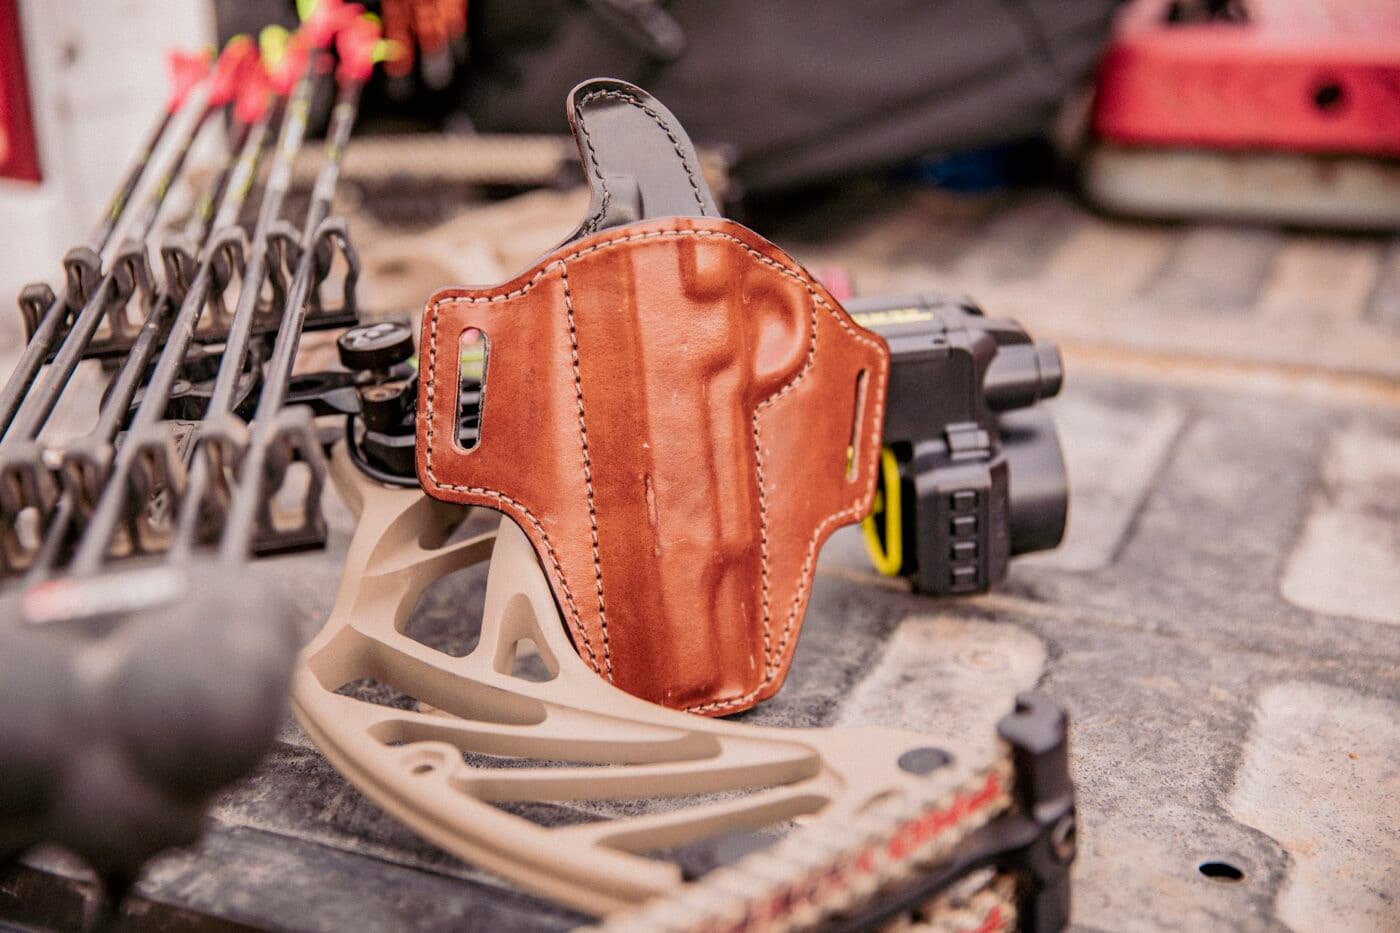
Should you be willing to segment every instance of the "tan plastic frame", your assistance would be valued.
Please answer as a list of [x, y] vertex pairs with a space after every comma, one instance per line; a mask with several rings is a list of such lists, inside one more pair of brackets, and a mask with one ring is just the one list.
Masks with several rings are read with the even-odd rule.
[[[332, 477], [358, 519], [334, 609], [321, 633], [303, 650], [294, 679], [293, 706], [300, 723], [331, 762], [370, 799], [442, 849], [550, 898], [597, 916], [623, 911], [663, 895], [693, 894], [683, 916], [748, 915], [765, 899], [817, 878], [826, 888], [800, 891], [813, 911], [849, 901], [855, 889], [827, 890], [839, 867], [859, 875], [866, 892], [945, 853], [958, 839], [1008, 807], [1010, 772], [1005, 749], [991, 735], [984, 749], [951, 748], [931, 737], [879, 727], [780, 729], [698, 717], [647, 703], [614, 688], [590, 671], [574, 653], [528, 539], [506, 518], [497, 532], [445, 544], [467, 510], [430, 499], [417, 490], [391, 489], [363, 477], [340, 447], [332, 457]], [[465, 657], [452, 657], [402, 634], [423, 589], [450, 572], [490, 559], [480, 643]], [[715, 882], [684, 884], [678, 866], [643, 854], [734, 830], [789, 822], [802, 824], [753, 866], [761, 875], [730, 869]], [[504, 811], [494, 802], [602, 800], [711, 794], [737, 792], [659, 812], [550, 828]], [[339, 694], [336, 690], [360, 679], [377, 680], [419, 700], [417, 709], [396, 709]], [[901, 754], [936, 745], [954, 754], [954, 763], [921, 777], [899, 767]], [[551, 676], [541, 683], [513, 675], [517, 644], [531, 638]], [[467, 764], [464, 753], [534, 760], [552, 766], [484, 767]]]

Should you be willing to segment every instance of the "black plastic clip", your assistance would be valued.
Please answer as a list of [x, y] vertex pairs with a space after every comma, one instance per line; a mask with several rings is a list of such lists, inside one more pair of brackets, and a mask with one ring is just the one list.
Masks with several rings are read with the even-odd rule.
[[1021, 929], [1043, 933], [1065, 929], [1069, 923], [1071, 903], [1069, 869], [1075, 857], [1077, 836], [1074, 791], [1068, 768], [1068, 722], [1066, 713], [1052, 699], [1036, 691], [1017, 696], [1015, 709], [998, 723], [998, 733], [1010, 745], [1014, 764], [1018, 812], [1014, 817], [1021, 821], [1025, 842], [1007, 853], [999, 865], [1018, 871], [1021, 879], [1019, 914]]
[[194, 238], [187, 235], [171, 236], [161, 244], [160, 254], [165, 280], [165, 287], [171, 301], [177, 304], [183, 302], [196, 273], [198, 262], [198, 245]]
[[247, 237], [241, 227], [234, 226], [218, 233], [206, 247], [206, 256], [210, 264], [211, 279], [209, 292], [205, 297], [207, 308], [201, 317], [197, 326], [197, 339], [221, 339], [227, 335], [232, 320], [232, 310], [225, 299], [225, 293], [235, 280], [243, 280], [249, 246]]
[[88, 246], [76, 246], [65, 252], [62, 262], [64, 267], [66, 300], [71, 310], [75, 312], [86, 304], [91, 298], [101, 278], [101, 258], [97, 251]]
[[1014, 767], [1014, 807], [963, 839], [948, 861], [905, 884], [882, 894], [866, 909], [838, 919], [828, 928], [843, 931], [874, 929], [918, 909], [970, 873], [988, 868], [1017, 878], [1017, 929], [1039, 933], [1056, 933], [1068, 927], [1070, 912], [1069, 868], [1076, 853], [1074, 793], [1068, 770], [1067, 715], [1053, 700], [1037, 691], [1018, 694], [1014, 710], [998, 723], [998, 734], [1009, 745]]
[[[240, 470], [239, 483], [256, 483], [260, 484], [257, 524], [253, 550], [259, 556], [323, 547], [328, 531], [321, 509], [321, 499], [327, 475], [327, 466], [311, 410], [301, 405], [282, 409], [272, 418], [271, 433], [258, 442], [268, 445], [262, 476], [250, 476]], [[278, 494], [287, 483], [291, 465], [295, 462], [305, 464], [305, 487], [292, 503], [280, 501]]]
[[55, 307], [58, 299], [51, 286], [43, 282], [37, 282], [25, 286], [18, 296], [18, 303], [24, 327], [26, 342], [32, 340], [41, 323], [50, 312], [63, 314], [63, 326], [67, 326], [68, 320], [71, 316], [71, 308], [65, 304], [61, 311]]
[[272, 293], [270, 302], [258, 305], [258, 316], [264, 324], [274, 330], [280, 322], [280, 311], [284, 306], [301, 257], [300, 232], [290, 221], [281, 218], [270, 226], [266, 242], [267, 254], [266, 258], [267, 276]]
[[[358, 322], [358, 310], [356, 302], [356, 288], [361, 268], [360, 260], [350, 238], [346, 221], [340, 215], [326, 218], [316, 229], [313, 236], [313, 253], [315, 261], [311, 310], [306, 319], [306, 329], [324, 329], [351, 326]], [[338, 302], [329, 302], [325, 287], [336, 264], [337, 254], [344, 260], [344, 271]]]
[[84, 357], [102, 355], [104, 351], [115, 350], [119, 353], [131, 347], [138, 325], [131, 320], [129, 306], [133, 298], [138, 299], [143, 315], [153, 311], [156, 292], [155, 278], [145, 246], [139, 241], [129, 241], [122, 246], [113, 260], [112, 267], [116, 282], [116, 292], [106, 310], [104, 328], [94, 336], [84, 353]]
[[42, 536], [42, 530], [57, 504], [60, 488], [39, 444], [32, 441], [15, 441], [0, 458], [0, 577], [20, 572], [29, 564]]

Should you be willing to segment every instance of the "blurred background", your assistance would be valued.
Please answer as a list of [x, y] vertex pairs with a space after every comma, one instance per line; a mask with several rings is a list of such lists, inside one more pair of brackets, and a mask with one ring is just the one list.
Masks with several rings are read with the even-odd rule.
[[[571, 228], [582, 201], [562, 100], [576, 81], [602, 74], [636, 81], [668, 104], [700, 147], [726, 210], [857, 292], [936, 288], [964, 292], [1078, 353], [1118, 346], [1343, 374], [1377, 390], [1397, 376], [1396, 330], [1400, 330], [1400, 8], [1387, 0], [1226, 0], [1029, 0], [844, 4], [566, 0], [371, 0], [405, 53], [376, 78], [348, 158], [341, 198], [367, 261], [364, 304], [370, 312], [411, 312], [436, 286], [506, 277]], [[0, 2], [0, 211], [6, 219], [0, 291], [49, 276], [119, 176], [164, 95], [163, 53], [297, 20], [292, 0]], [[0, 335], [12, 348], [19, 337], [15, 315], [1, 318]]]
[[[1076, 920], [1090, 928], [1123, 929], [1125, 915], [1165, 928], [1395, 929], [1400, 835], [1383, 810], [1400, 734], [1400, 136], [1400, 4], [1392, 0], [865, 0], [859, 4], [777, 0], [369, 0], [406, 54], [375, 75], [336, 196], [364, 265], [358, 296], [365, 317], [413, 318], [437, 287], [505, 280], [573, 230], [588, 204], [563, 110], [567, 91], [600, 74], [634, 81], [664, 101], [691, 133], [723, 209], [789, 251], [839, 294], [961, 292], [1063, 349], [1067, 388], [1054, 402], [1073, 489], [1068, 536], [1060, 549], [1018, 561], [1003, 590], [977, 599], [927, 603], [879, 588], [853, 528], [827, 545], [796, 679], [762, 715], [782, 724], [862, 720], [957, 731], [1022, 688], [1045, 684], [1071, 711], [1084, 840], [1076, 873]], [[0, 0], [0, 296], [60, 275], [60, 259], [98, 214], [165, 97], [164, 52], [297, 21], [292, 0]], [[293, 793], [313, 773], [324, 789], [345, 787], [292, 731], [261, 779], [215, 811], [225, 835], [295, 837], [462, 881], [449, 897], [502, 900], [465, 867], [413, 849], [391, 822], [348, 791], [329, 806]], [[308, 619], [324, 617], [350, 522], [342, 514], [327, 554], [293, 558]], [[300, 874], [271, 879], [237, 868], [218, 876], [229, 902], [255, 903]], [[152, 886], [175, 903], [222, 906], [194, 861], [189, 888]], [[8, 371], [23, 342], [19, 313], [0, 306], [0, 371]], [[380, 894], [358, 883], [327, 885], [367, 912]], [[305, 200], [318, 154], [307, 151], [294, 198]], [[281, 924], [275, 899], [249, 922]], [[176, 190], [167, 213], [181, 217], [193, 196]], [[303, 910], [311, 895], [290, 890], [282, 906]]]

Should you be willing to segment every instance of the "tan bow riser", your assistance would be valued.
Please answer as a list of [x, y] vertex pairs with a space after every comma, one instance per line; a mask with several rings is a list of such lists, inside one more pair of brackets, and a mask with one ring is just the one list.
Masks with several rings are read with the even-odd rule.
[[[704, 905], [728, 917], [845, 865], [853, 873], [850, 885], [812, 895], [820, 912], [937, 858], [973, 829], [1010, 807], [1011, 769], [1005, 745], [990, 739], [984, 748], [948, 748], [941, 739], [882, 728], [775, 729], [693, 716], [639, 700], [608, 684], [585, 665], [570, 643], [547, 581], [523, 532], [507, 518], [496, 533], [456, 540], [450, 537], [469, 510], [432, 500], [415, 490], [390, 489], [365, 478], [339, 449], [331, 470], [338, 488], [359, 518], [335, 605], [325, 627], [302, 653], [294, 684], [294, 710], [307, 732], [337, 768], [372, 800], [439, 847], [541, 894], [594, 915], [614, 914], [663, 895], [696, 894], [685, 915]], [[448, 574], [490, 559], [479, 642], [464, 658], [437, 651], [404, 633], [423, 590]], [[646, 855], [737, 829], [788, 825], [795, 819], [800, 827], [775, 847], [753, 855], [765, 868], [744, 882], [747, 898], [724, 886], [725, 868], [687, 885], [677, 865]], [[526, 801], [567, 802], [605, 818], [559, 826], [540, 825], [497, 806]], [[418, 701], [404, 710], [336, 692], [362, 680], [378, 681]], [[900, 755], [931, 745], [950, 751], [955, 763], [921, 776], [900, 768]], [[548, 680], [528, 680], [513, 674], [520, 640], [530, 639], [548, 671]], [[670, 804], [634, 815], [606, 801], [665, 798]]]

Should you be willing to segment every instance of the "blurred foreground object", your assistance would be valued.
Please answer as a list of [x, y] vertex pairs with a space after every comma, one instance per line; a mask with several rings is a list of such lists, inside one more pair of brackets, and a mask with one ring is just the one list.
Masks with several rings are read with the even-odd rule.
[[417, 61], [425, 85], [435, 90], [444, 88], [450, 83], [457, 61], [465, 54], [465, 36], [467, 25], [468, 0], [382, 0], [381, 5], [386, 39], [397, 47], [398, 53], [386, 63], [385, 70], [392, 80], [403, 80], [412, 74]]
[[[169, 100], [92, 234], [65, 256], [63, 285], [32, 284], [20, 297], [29, 342], [0, 392], [0, 578], [22, 575], [0, 603], [0, 869], [43, 842], [62, 846], [88, 863], [118, 903], [150, 856], [194, 841], [213, 793], [248, 772], [264, 755], [280, 722], [297, 639], [292, 610], [275, 593], [247, 587], [246, 564], [254, 554], [321, 545], [326, 535], [319, 504], [324, 461], [310, 413], [294, 406], [292, 371], [303, 330], [353, 317], [354, 258], [342, 220], [329, 216], [339, 168], [377, 48], [379, 28], [336, 0], [321, 0], [295, 36], [265, 31], [261, 57], [249, 36], [232, 39], [212, 67], [209, 53], [171, 54]], [[333, 62], [338, 50], [337, 98], [317, 179], [300, 230], [283, 215], [295, 156], [304, 142], [310, 100]], [[187, 157], [197, 141], [226, 120], [229, 129], [216, 171], [190, 216], [172, 226], [168, 192], [188, 175]], [[90, 401], [96, 395], [97, 423], [78, 438], [65, 437], [52, 416], [60, 403]], [[80, 362], [105, 359], [112, 374], [101, 394], [76, 377]], [[324, 280], [344, 266], [340, 306]], [[251, 235], [240, 220], [252, 198], [259, 206]], [[267, 154], [271, 164], [260, 187], [256, 168]]]
[[1093, 112], [1094, 145], [1084, 163], [1084, 185], [1090, 197], [1109, 210], [1163, 217], [1212, 216], [1346, 228], [1387, 229], [1400, 227], [1400, 5], [1390, 0], [1323, 0], [1305, 5], [1289, 0], [1137, 0], [1122, 11], [1100, 70]]
[[728, 147], [733, 153], [735, 182], [748, 194], [787, 189], [894, 166], [936, 152], [955, 152], [1037, 135], [1047, 130], [1064, 97], [1089, 77], [1101, 51], [1117, 0], [1021, 0], [992, 4], [968, 0], [938, 3], [814, 4], [800, 0], [655, 3], [614, 0], [473, 0], [465, 107], [479, 131], [562, 132], [565, 128], [557, 103], [574, 83], [601, 72], [643, 84], [673, 110], [699, 145]]

